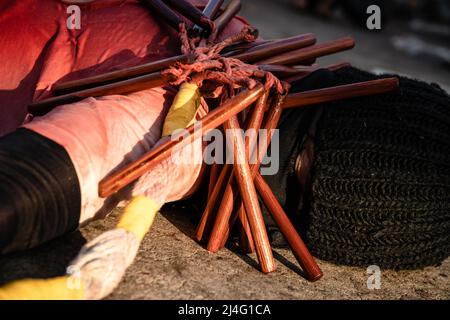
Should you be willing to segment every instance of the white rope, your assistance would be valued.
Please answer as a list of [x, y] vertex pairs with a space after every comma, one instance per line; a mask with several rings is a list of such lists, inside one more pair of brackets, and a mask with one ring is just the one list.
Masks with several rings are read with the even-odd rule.
[[85, 290], [85, 299], [90, 300], [102, 299], [111, 294], [118, 285], [125, 273], [127, 268], [131, 265], [135, 258], [139, 248], [140, 242], [135, 235], [123, 229], [118, 228], [106, 232], [84, 246], [68, 268], [70, 274], [74, 277], [78, 278], [83, 283]]

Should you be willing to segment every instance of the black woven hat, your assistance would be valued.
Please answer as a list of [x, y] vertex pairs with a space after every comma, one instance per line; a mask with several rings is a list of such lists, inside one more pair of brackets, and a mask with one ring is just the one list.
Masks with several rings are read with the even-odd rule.
[[[401, 77], [399, 93], [347, 100], [309, 108], [305, 110], [290, 110], [284, 113], [280, 126], [280, 170], [278, 175], [265, 177], [288, 213], [292, 214], [292, 220], [296, 222], [313, 254], [319, 258], [341, 264], [360, 266], [378, 265], [383, 268], [411, 269], [438, 264], [450, 255], [450, 97], [437, 86]], [[323, 110], [317, 125], [314, 140], [314, 161], [310, 172], [311, 178], [305, 195], [300, 193], [294, 169], [296, 158], [302, 150], [305, 136], [317, 110]], [[294, 91], [376, 79], [375, 75], [352, 68], [345, 68], [333, 73], [321, 71], [294, 86]], [[274, 225], [267, 213], [267, 224]], [[277, 232], [272, 232], [275, 244]]]

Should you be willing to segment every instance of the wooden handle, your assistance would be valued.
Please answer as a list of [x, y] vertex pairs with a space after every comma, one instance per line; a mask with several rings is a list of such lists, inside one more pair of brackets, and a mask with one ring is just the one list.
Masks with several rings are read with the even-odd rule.
[[[215, 19], [215, 18], [221, 7], [224, 1], [225, 0], [209, 0], [205, 7], [202, 14], [210, 19]], [[202, 26], [196, 25], [193, 27], [193, 31], [197, 33], [197, 34], [201, 34], [203, 30]]]
[[255, 176], [255, 185], [259, 193], [259, 194], [288, 243], [293, 253], [306, 275], [308, 280], [312, 281], [316, 281], [322, 278], [323, 274], [320, 268], [317, 264], [299, 235], [281, 206], [276, 197], [259, 172]]
[[[261, 162], [264, 157], [271, 142], [274, 131], [277, 127], [282, 113], [282, 105], [285, 99], [285, 96], [280, 96], [271, 107], [264, 121], [263, 128], [268, 132], [266, 144], [263, 146], [266, 148], [259, 148], [258, 150], [257, 159], [256, 163], [251, 165], [251, 171], [253, 178], [259, 170]], [[227, 239], [228, 239], [230, 231], [233, 227], [237, 217], [238, 212], [233, 212], [233, 214], [222, 234], [222, 238], [221, 249], [225, 244]], [[242, 202], [239, 197], [236, 201], [236, 206], [241, 206]]]
[[202, 12], [189, 2], [185, 0], [165, 0], [167, 3], [195, 24], [200, 26], [204, 29], [210, 29], [211, 21], [209, 17], [205, 16]]
[[216, 29], [219, 35], [222, 31], [238, 13], [241, 9], [242, 5], [240, 0], [231, 0], [219, 17], [215, 20]]
[[215, 19], [220, 10], [221, 7], [224, 1], [225, 0], [209, 0], [208, 4], [205, 7], [203, 13], [206, 16], [212, 19]]
[[178, 15], [169, 7], [161, 0], [140, 0], [144, 3], [151, 9], [150, 13], [156, 18], [160, 17], [164, 19], [168, 24], [178, 32], [180, 24], [184, 23], [180, 16]]
[[33, 103], [29, 105], [29, 112], [37, 117], [47, 113], [57, 106], [77, 102], [89, 97], [95, 97], [118, 94], [125, 94], [143, 90], [164, 85], [165, 84], [174, 79], [169, 75], [163, 75], [159, 72], [150, 74], [131, 79], [92, 88], [51, 98]]
[[[247, 63], [251, 63], [262, 60], [268, 58], [277, 56], [283, 53], [290, 52], [290, 51], [308, 47], [314, 45], [316, 42], [316, 36], [311, 33], [307, 33], [309, 34], [304, 34], [264, 44], [258, 46], [250, 49], [243, 53], [235, 55], [232, 57], [241, 60]], [[261, 64], [277, 64], [275, 63], [258, 63]], [[285, 63], [280, 63], [278, 64], [282, 65]]]
[[207, 241], [207, 238], [212, 230], [218, 209], [221, 202], [219, 201], [220, 197], [224, 194], [229, 179], [232, 172], [232, 165], [226, 163], [223, 167], [211, 193], [208, 197], [207, 204], [197, 228], [195, 237], [197, 241], [202, 243]]
[[56, 96], [91, 88], [105, 85], [109, 83], [121, 81], [136, 77], [150, 74], [165, 69], [178, 62], [183, 63], [191, 63], [195, 60], [193, 55], [179, 55], [149, 63], [127, 68], [98, 75], [82, 79], [64, 82], [55, 84], [52, 88], [52, 93]]
[[264, 90], [263, 86], [258, 84], [254, 89], [244, 91], [227, 101], [221, 106], [213, 110], [200, 121], [186, 128], [188, 134], [181, 140], [170, 140], [162, 144], [150, 152], [145, 154], [141, 158], [102, 180], [99, 185], [99, 193], [100, 197], [106, 197], [120, 190], [127, 185], [140, 177], [146, 172], [162, 161], [170, 157], [175, 149], [175, 147], [180, 148], [188, 144], [206, 134], [211, 130], [221, 125], [231, 117], [237, 114], [252, 104], [263, 94]]
[[[307, 70], [299, 70], [299, 72], [295, 75], [290, 76], [286, 77], [282, 77], [285, 82], [291, 83], [299, 81], [305, 78], [311, 74], [311, 73], [323, 68], [318, 65], [315, 65], [310, 67], [305, 67], [311, 69]], [[351, 64], [346, 62], [342, 62], [342, 63], [333, 64], [328, 66], [324, 68], [330, 71], [336, 71], [342, 68], [351, 66]]]
[[305, 48], [288, 52], [277, 56], [260, 61], [258, 61], [258, 64], [272, 64], [291, 65], [300, 64], [305, 61], [351, 49], [355, 46], [355, 42], [353, 38], [349, 37], [348, 37], [325, 43], [319, 44]]
[[[178, 62], [183, 63], [193, 63], [195, 58], [194, 55], [189, 54], [187, 55], [181, 55], [164, 59], [149, 63], [114, 71], [99, 75], [82, 79], [55, 84], [52, 89], [52, 93], [56, 96], [93, 88], [111, 83], [116, 83], [119, 90], [122, 83], [117, 81], [123, 81], [131, 78], [138, 77], [159, 71], [165, 69]], [[316, 41], [315, 36], [311, 34], [307, 34], [291, 38], [283, 39], [273, 43], [273, 46], [267, 46], [257, 47], [248, 54], [243, 54], [231, 55], [238, 58], [244, 62], [248, 63], [265, 58], [276, 56], [280, 52], [287, 52], [293, 47], [303, 47], [311, 45]], [[52, 105], [56, 107], [61, 100], [57, 100]]]
[[233, 56], [245, 52], [250, 49], [255, 48], [263, 44], [265, 44], [273, 42], [273, 40], [267, 40], [257, 39], [253, 42], [245, 42], [245, 41], [234, 44], [229, 46], [222, 51], [222, 56], [227, 57]]
[[222, 166], [221, 165], [217, 163], [213, 163], [211, 166], [210, 173], [210, 178], [208, 188], [208, 198], [211, 196], [218, 179], [222, 170]]
[[344, 85], [329, 88], [307, 91], [288, 95], [285, 103], [283, 109], [300, 107], [313, 105], [323, 103], [346, 99], [392, 92], [399, 90], [399, 81], [397, 77], [392, 77], [383, 79], [375, 80]]
[[236, 209], [240, 212], [238, 214], [239, 220], [239, 248], [242, 254], [247, 254], [255, 252], [255, 246], [253, 238], [251, 231], [250, 225], [247, 218], [247, 214], [243, 205], [241, 201], [241, 205]]
[[[234, 198], [238, 189], [235, 176], [237, 170], [235, 169], [226, 185], [224, 193], [219, 207], [218, 212], [207, 246], [208, 251], [213, 252], [217, 252], [222, 246], [222, 240], [233, 210]], [[266, 91], [259, 99], [250, 118], [247, 129], [254, 130], [259, 130], [260, 127], [263, 120], [265, 110], [268, 97], [268, 93]], [[246, 155], [249, 155], [252, 146], [257, 141], [251, 141], [248, 138], [244, 147]], [[236, 168], [236, 162], [234, 167]]]
[[252, 233], [256, 251], [262, 272], [269, 273], [276, 270], [276, 266], [264, 222], [256, 191], [245, 151], [244, 141], [240, 132], [238, 119], [235, 115], [224, 124], [224, 128], [230, 131], [232, 137], [232, 141], [227, 141], [229, 147], [234, 149], [234, 175], [236, 179], [249, 222]]

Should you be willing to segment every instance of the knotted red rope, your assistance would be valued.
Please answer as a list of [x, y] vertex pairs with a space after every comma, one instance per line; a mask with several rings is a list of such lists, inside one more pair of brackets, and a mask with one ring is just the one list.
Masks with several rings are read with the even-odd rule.
[[196, 41], [188, 37], [187, 31], [184, 25], [180, 25], [180, 31], [181, 49], [183, 54], [192, 54], [195, 58], [194, 63], [177, 63], [163, 72], [163, 74], [169, 74], [177, 78], [170, 84], [179, 85], [185, 82], [194, 83], [201, 88], [206, 80], [215, 84], [215, 88], [206, 95], [217, 97], [223, 92], [223, 87], [226, 86], [232, 89], [246, 88], [251, 89], [255, 87], [258, 82], [263, 82], [266, 90], [268, 91], [274, 88], [278, 94], [283, 94], [285, 90], [279, 79], [275, 77], [272, 73], [261, 70], [258, 66], [247, 64], [237, 59], [220, 56], [220, 54], [225, 48], [239, 42], [254, 42], [257, 37], [256, 30], [246, 25], [242, 31], [222, 41], [210, 46], [204, 47], [195, 47]]

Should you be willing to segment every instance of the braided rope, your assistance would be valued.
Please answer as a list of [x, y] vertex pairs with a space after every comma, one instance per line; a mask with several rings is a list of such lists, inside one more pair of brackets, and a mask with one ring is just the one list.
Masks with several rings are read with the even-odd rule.
[[[311, 209], [303, 226], [306, 240], [315, 256], [341, 264], [364, 266], [375, 264], [383, 268], [404, 269], [413, 269], [437, 264], [450, 255], [450, 100], [447, 94], [436, 86], [400, 77], [400, 93], [338, 102], [327, 105], [317, 130], [314, 165], [312, 169]], [[334, 73], [340, 83], [373, 80], [375, 75], [354, 69], [345, 69]]]
[[259, 81], [264, 83], [265, 88], [267, 91], [274, 87], [278, 94], [282, 94], [285, 90], [279, 79], [276, 78], [272, 73], [261, 70], [258, 66], [247, 64], [237, 59], [222, 57], [219, 53], [227, 47], [242, 41], [248, 42], [252, 42], [256, 40], [256, 33], [254, 28], [246, 26], [238, 33], [218, 43], [208, 47], [195, 47], [195, 41], [189, 39], [185, 26], [180, 25], [180, 30], [181, 50], [183, 54], [193, 54], [195, 58], [193, 63], [177, 63], [163, 72], [164, 75], [170, 74], [177, 79], [170, 84], [177, 86], [185, 82], [191, 82], [201, 88], [206, 81], [215, 83], [216, 87], [203, 95], [216, 97], [224, 92], [223, 87], [226, 86], [232, 89], [246, 88], [251, 89], [255, 87]]

